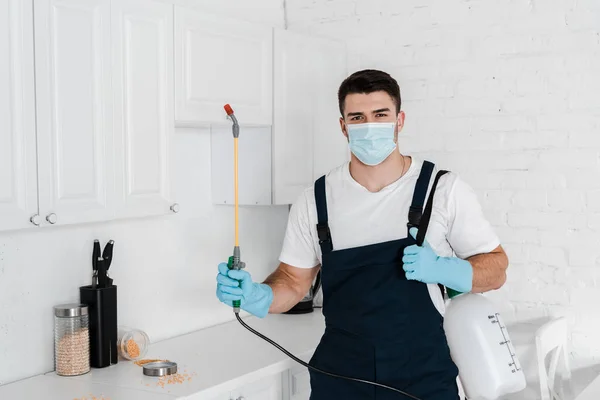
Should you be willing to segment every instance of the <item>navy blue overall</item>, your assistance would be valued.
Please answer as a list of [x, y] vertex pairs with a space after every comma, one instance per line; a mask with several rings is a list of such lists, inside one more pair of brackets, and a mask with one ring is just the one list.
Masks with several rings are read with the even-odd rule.
[[[335, 251], [329, 229], [324, 176], [315, 182], [315, 194], [318, 218], [317, 228], [322, 252], [323, 313], [326, 321], [325, 332], [309, 364], [332, 373], [373, 381], [397, 388], [423, 400], [459, 400], [456, 376], [459, 371], [451, 358], [443, 327], [443, 319], [433, 304], [426, 284], [406, 279], [402, 266], [403, 248], [418, 243], [407, 234], [407, 238]], [[311, 400], [356, 399], [398, 400], [407, 398], [402, 394], [368, 384], [328, 376], [311, 370]], [[429, 214], [424, 219], [423, 208], [433, 169], [433, 163], [425, 162], [417, 181], [409, 214], [409, 224], [419, 226], [419, 237], [424, 236], [429, 217], [433, 195], [439, 174], [434, 182], [428, 202]]]

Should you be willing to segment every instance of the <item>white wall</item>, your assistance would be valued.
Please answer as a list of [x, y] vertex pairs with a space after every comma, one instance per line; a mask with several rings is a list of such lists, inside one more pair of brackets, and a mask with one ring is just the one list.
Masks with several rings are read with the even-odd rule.
[[[114, 261], [109, 271], [118, 286], [119, 308], [118, 323], [146, 330], [153, 342], [233, 319], [231, 308], [221, 304], [215, 297], [217, 265], [231, 254], [234, 236], [232, 207], [211, 205], [210, 192], [210, 136], [207, 130], [178, 129], [176, 133], [174, 151], [177, 199], [181, 206], [180, 214], [164, 217], [65, 227], [57, 227], [0, 233], [0, 385], [29, 376], [53, 370], [53, 305], [79, 301], [78, 286], [90, 284], [92, 242], [97, 237], [103, 246], [110, 238], [115, 240]], [[240, 244], [248, 269], [256, 279], [263, 279], [276, 267], [287, 219], [287, 206], [240, 208]], [[245, 1], [228, 2], [228, 7], [240, 6], [247, 20], [261, 21], [272, 26], [283, 26], [282, 2], [261, 0], [262, 7], [254, 9], [244, 6]], [[218, 0], [201, 2], [213, 12], [230, 13]], [[236, 17], [242, 16], [237, 8]]]
[[404, 152], [425, 156], [460, 174], [476, 189], [487, 215], [497, 229], [511, 260], [508, 281], [504, 288], [492, 295], [505, 309], [505, 318], [514, 320], [563, 315], [568, 316], [572, 330], [573, 355], [577, 363], [594, 363], [600, 358], [600, 311], [600, 113], [600, 3], [596, 0], [512, 0], [402, 0], [286, 0], [288, 29], [348, 40], [350, 49], [356, 54], [354, 69], [374, 67], [391, 73], [401, 85], [407, 119], [401, 147]]

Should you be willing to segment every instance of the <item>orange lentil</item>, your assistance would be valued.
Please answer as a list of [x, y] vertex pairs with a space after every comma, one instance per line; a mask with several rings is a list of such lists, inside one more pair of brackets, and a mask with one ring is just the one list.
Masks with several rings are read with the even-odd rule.
[[163, 388], [167, 385], [171, 385], [180, 384], [191, 381], [192, 377], [196, 375], [196, 373], [192, 373], [191, 375], [186, 373], [182, 374], [177, 373], [172, 375], [161, 377], [158, 380], [156, 386]]
[[87, 328], [83, 328], [73, 333], [69, 332], [60, 337], [55, 340], [55, 367], [57, 375], [70, 376], [84, 374], [90, 370], [89, 349], [89, 332]]
[[140, 353], [140, 350], [138, 345], [133, 339], [129, 339], [127, 342], [127, 352], [131, 358], [135, 358], [139, 357]]

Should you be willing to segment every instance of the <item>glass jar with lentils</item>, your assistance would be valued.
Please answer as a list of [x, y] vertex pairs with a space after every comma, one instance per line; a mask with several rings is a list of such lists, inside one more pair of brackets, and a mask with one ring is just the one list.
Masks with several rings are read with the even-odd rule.
[[55, 351], [55, 370], [58, 376], [69, 376], [81, 375], [90, 372], [90, 347], [88, 306], [80, 304], [62, 304], [54, 307]]

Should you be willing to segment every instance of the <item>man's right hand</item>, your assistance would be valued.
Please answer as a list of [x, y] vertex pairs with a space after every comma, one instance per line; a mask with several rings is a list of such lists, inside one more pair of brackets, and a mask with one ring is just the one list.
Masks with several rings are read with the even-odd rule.
[[271, 304], [273, 300], [273, 291], [269, 285], [253, 282], [249, 273], [242, 270], [229, 270], [227, 263], [220, 263], [218, 267], [216, 295], [220, 301], [232, 307], [233, 300], [241, 300], [241, 309], [261, 318], [265, 317], [268, 313]]

